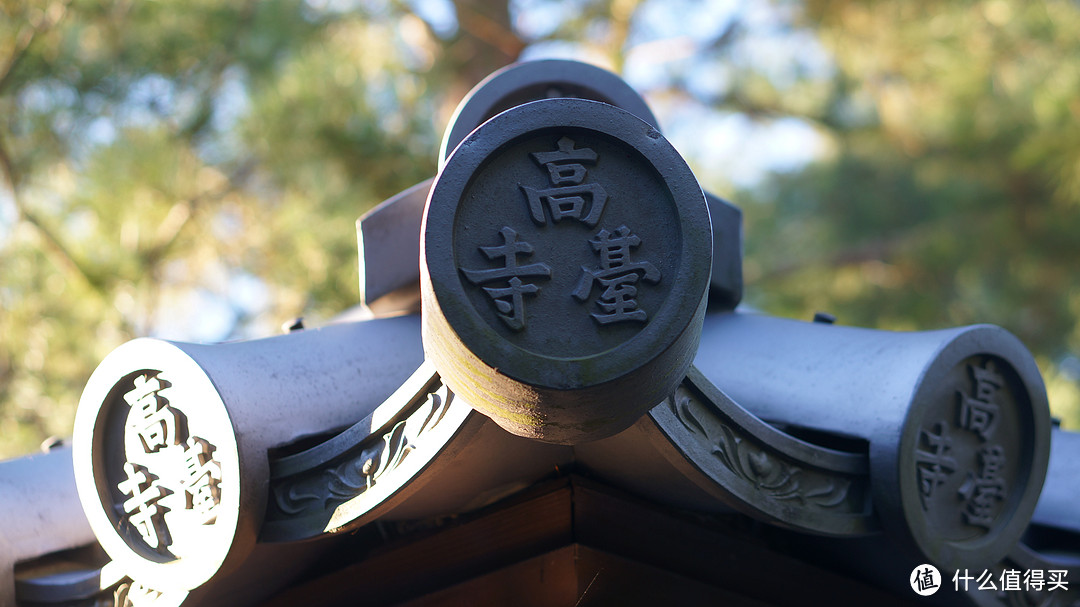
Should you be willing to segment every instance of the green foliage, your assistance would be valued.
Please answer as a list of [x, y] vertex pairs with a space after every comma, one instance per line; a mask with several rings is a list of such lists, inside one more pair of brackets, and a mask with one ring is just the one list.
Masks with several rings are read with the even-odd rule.
[[[433, 174], [441, 132], [458, 100], [481, 78], [521, 54], [581, 57], [633, 75], [707, 188], [730, 195], [739, 171], [712, 161], [708, 150], [729, 143], [705, 137], [697, 121], [732, 115], [762, 127], [793, 121], [811, 125], [826, 149], [811, 165], [765, 177], [730, 196], [747, 216], [747, 302], [768, 312], [808, 319], [816, 309], [834, 312], [842, 323], [909, 330], [986, 321], [1005, 326], [1031, 347], [1045, 372], [1055, 413], [1080, 427], [1080, 272], [1080, 8], [1073, 2], [903, 0], [751, 3], [727, 16], [719, 5], [635, 0], [455, 0], [452, 24], [436, 24], [423, 12], [438, 2], [292, 0], [175, 2], [55, 0], [0, 3], [0, 457], [25, 452], [48, 434], [67, 435], [82, 386], [99, 360], [125, 340], [145, 334], [207, 341], [265, 335], [294, 315], [324, 319], [356, 302], [355, 219], [375, 203]], [[778, 140], [774, 156], [802, 144]]]
[[432, 175], [445, 114], [458, 99], [447, 100], [446, 87], [471, 88], [450, 73], [430, 74], [445, 47], [452, 46], [478, 70], [491, 71], [511, 59], [493, 52], [481, 58], [482, 43], [466, 31], [440, 37], [405, 6], [368, 2], [344, 12], [320, 3], [291, 1], [101, 2], [42, 1], [35, 3], [0, 3], [0, 286], [0, 457], [27, 451], [48, 434], [68, 435], [81, 388], [100, 359], [125, 340], [149, 334], [211, 340], [272, 334], [283, 320], [303, 315], [323, 320], [357, 302], [355, 219], [380, 200]]
[[754, 302], [772, 312], [806, 317], [816, 308], [834, 312], [844, 323], [910, 329], [985, 322], [1001, 325], [1018, 335], [1035, 354], [1050, 379], [1052, 409], [1074, 428], [1080, 427], [1076, 379], [1056, 367], [1061, 361], [1074, 364], [1080, 347], [1080, 263], [1080, 97], [1080, 8], [1069, 2], [946, 2], [807, 2], [805, 17], [831, 51], [838, 68], [830, 101], [808, 114], [832, 140], [833, 155], [798, 173], [777, 178], [763, 190], [740, 197], [747, 214]]

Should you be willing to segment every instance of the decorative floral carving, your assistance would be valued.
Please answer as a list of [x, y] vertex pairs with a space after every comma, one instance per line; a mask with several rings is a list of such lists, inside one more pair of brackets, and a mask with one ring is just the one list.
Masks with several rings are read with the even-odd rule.
[[431, 388], [424, 401], [382, 435], [372, 435], [360, 443], [344, 460], [336, 459], [331, 463], [299, 475], [275, 487], [274, 494], [277, 507], [286, 514], [292, 516], [325, 510], [330, 502], [344, 502], [358, 496], [372, 487], [386, 474], [398, 468], [416, 447], [415, 442], [426, 433], [437, 426], [443, 418], [454, 395], [441, 382]]
[[[723, 421], [717, 415], [708, 413], [705, 406], [681, 385], [667, 402], [681, 424], [710, 445], [710, 453], [736, 476], [752, 485], [755, 490], [765, 497], [779, 501], [794, 501], [804, 506], [826, 509], [835, 507], [845, 502], [851, 488], [851, 480], [807, 469], [792, 462], [734, 425]], [[712, 416], [707, 425], [699, 418], [702, 413]]]

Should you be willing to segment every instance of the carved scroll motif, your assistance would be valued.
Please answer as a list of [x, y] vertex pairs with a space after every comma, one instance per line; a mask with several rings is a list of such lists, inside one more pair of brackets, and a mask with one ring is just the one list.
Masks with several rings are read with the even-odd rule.
[[427, 393], [426, 400], [407, 417], [399, 421], [384, 433], [371, 435], [362, 441], [343, 458], [337, 458], [325, 465], [308, 470], [286, 479], [274, 487], [273, 492], [276, 505], [281, 512], [289, 516], [303, 517], [308, 514], [322, 512], [335, 503], [341, 503], [357, 497], [377, 484], [382, 477], [398, 468], [409, 456], [421, 439], [441, 422], [453, 398], [453, 394], [439, 381]]
[[[684, 386], [680, 386], [668, 403], [678, 420], [689, 430], [710, 446], [710, 453], [725, 467], [741, 479], [752, 485], [754, 491], [769, 500], [794, 502], [807, 509], [835, 509], [847, 502], [852, 486], [852, 479], [823, 473], [795, 463], [734, 425], [720, 420]], [[706, 415], [713, 417], [708, 424], [702, 423], [699, 418]]]

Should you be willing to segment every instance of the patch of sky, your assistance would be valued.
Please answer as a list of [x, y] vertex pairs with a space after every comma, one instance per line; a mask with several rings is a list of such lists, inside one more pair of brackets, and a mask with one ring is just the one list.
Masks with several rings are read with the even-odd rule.
[[703, 1], [699, 0], [652, 0], [641, 5], [635, 13], [627, 43], [631, 47], [656, 41], [685, 37], [699, 44], [707, 44], [723, 33], [741, 14], [745, 2], [738, 0]]
[[236, 126], [250, 110], [250, 97], [248, 93], [248, 76], [242, 68], [232, 66], [223, 71], [221, 83], [212, 101], [210, 124], [211, 136], [202, 139], [198, 144], [197, 152], [202, 160], [208, 164], [219, 165], [235, 160], [243, 151], [244, 143]]
[[578, 43], [558, 40], [554, 40], [530, 44], [523, 50], [519, 59], [523, 61], [545, 59], [563, 59], [581, 61], [609, 69], [611, 69], [608, 58]]
[[65, 229], [68, 235], [77, 242], [84, 242], [93, 237], [98, 228], [99, 220], [97, 213], [91, 209], [79, 208], [68, 214], [64, 222]]
[[641, 44], [629, 50], [624, 69], [624, 77], [631, 86], [645, 94], [651, 91], [667, 89], [675, 85], [682, 87], [694, 98], [706, 102], [720, 98], [728, 92], [735, 74], [732, 64], [722, 58], [703, 56], [698, 50], [695, 43], [689, 37], [680, 37]]
[[665, 86], [670, 80], [667, 67], [663, 63], [633, 56], [638, 52], [637, 47], [629, 52], [624, 67], [622, 77], [634, 89], [642, 93]]
[[1061, 374], [1071, 381], [1076, 382], [1080, 382], [1080, 358], [1071, 354], [1067, 354], [1059, 363], [1059, 367]]
[[132, 82], [125, 100], [120, 105], [123, 126], [142, 127], [149, 127], [159, 123], [163, 117], [175, 114], [177, 110], [176, 103], [177, 86], [173, 81], [159, 74], [150, 74]]
[[[252, 328], [241, 326], [244, 319], [256, 318], [267, 310], [270, 294], [265, 282], [247, 272], [226, 269], [222, 266], [213, 266], [203, 278], [204, 286], [195, 289], [181, 291], [174, 297], [168, 299], [158, 314], [151, 328], [151, 336], [164, 339], [210, 343], [242, 337], [251, 338]], [[179, 279], [187, 271], [185, 267], [172, 267], [168, 273]]]
[[799, 4], [780, 0], [773, 0], [768, 2], [756, 2], [748, 1], [744, 3], [743, 8], [744, 23], [748, 28], [760, 31], [768, 29], [781, 30], [791, 30], [799, 11]]
[[739, 39], [732, 51], [731, 58], [737, 64], [744, 66], [762, 74], [781, 90], [789, 87], [804, 78], [825, 80], [832, 77], [835, 67], [831, 57], [813, 33], [805, 30], [763, 30], [759, 32], [749, 31]]
[[30, 207], [38, 211], [56, 216], [61, 216], [66, 214], [70, 207], [70, 201], [67, 196], [55, 188], [51, 182], [53, 175], [48, 174], [32, 180], [21, 188], [20, 194], [21, 200], [29, 203]]
[[539, 40], [552, 35], [567, 20], [573, 16], [581, 13], [587, 3], [581, 0], [562, 1], [558, 0], [513, 0], [509, 6], [509, 11], [511, 23], [520, 36], [526, 41]]
[[[835, 67], [830, 56], [812, 32], [794, 27], [793, 8], [771, 4], [740, 1], [702, 2], [691, 0], [651, 0], [640, 6], [632, 24], [622, 75], [633, 88], [644, 93], [684, 87], [690, 95], [675, 101], [667, 97], [649, 98], [667, 136], [699, 169], [714, 173], [713, 181], [745, 188], [760, 186], [769, 174], [796, 171], [822, 155], [828, 147], [825, 138], [808, 122], [792, 117], [764, 121], [710, 107], [727, 94], [739, 70], [746, 69], [765, 75], [779, 88], [786, 88], [803, 78], [830, 78]], [[536, 40], [552, 34], [563, 21], [573, 16], [575, 7], [543, 0], [521, 0], [511, 5], [516, 26], [525, 37]], [[604, 66], [604, 58], [588, 56], [585, 44], [550, 39], [528, 45], [521, 59], [559, 58], [589, 61]], [[736, 23], [738, 35], [728, 46], [715, 46], [716, 41]]]
[[108, 117], [100, 116], [92, 119], [86, 127], [83, 133], [86, 143], [92, 146], [109, 145], [115, 141], [117, 134], [117, 130], [114, 121]]
[[229, 299], [235, 307], [242, 311], [243, 315], [248, 317], [258, 315], [267, 309], [270, 293], [264, 281], [253, 275], [243, 272], [234, 272], [230, 279], [227, 293]]
[[708, 184], [729, 183], [739, 188], [751, 188], [760, 185], [770, 173], [780, 173], [798, 170], [820, 156], [825, 148], [825, 141], [811, 124], [796, 118], [783, 118], [759, 122], [739, 113], [721, 112], [699, 106], [690, 106], [665, 117], [665, 135], [694, 167], [700, 180]]
[[212, 128], [219, 132], [231, 129], [239, 119], [246, 115], [250, 107], [250, 100], [247, 90], [247, 76], [242, 68], [231, 66], [224, 71], [221, 84], [213, 101]]
[[610, 38], [612, 33], [612, 23], [606, 19], [592, 19], [585, 24], [583, 31], [583, 37], [587, 40], [605, 40]]
[[455, 7], [450, 0], [408, 0], [407, 4], [415, 14], [425, 21], [436, 35], [443, 39], [447, 39], [456, 34], [459, 26]]
[[125, 96], [118, 102], [112, 105], [106, 95], [92, 91], [85, 94], [81, 100], [82, 114], [78, 116], [64, 111], [55, 114], [53, 129], [70, 137], [73, 164], [78, 165], [98, 147], [113, 144], [122, 129], [130, 128], [143, 129], [153, 128], [169, 123], [182, 124], [191, 119], [199, 109], [201, 94], [196, 88], [179, 86], [177, 82], [159, 74], [150, 74], [129, 83]]
[[716, 61], [699, 67], [694, 73], [696, 77], [686, 79], [684, 83], [689, 93], [695, 98], [710, 100], [720, 99], [728, 93], [736, 73], [729, 63]]
[[[49, 124], [54, 133], [63, 134], [69, 129], [72, 121], [70, 108], [74, 107], [78, 99], [78, 95], [74, 88], [58, 80], [52, 79], [46, 79], [29, 85], [23, 88], [16, 97], [16, 111], [28, 123], [34, 122], [41, 116], [52, 116], [52, 120]], [[16, 120], [13, 125], [13, 134], [22, 135], [20, 120]]]
[[[681, 71], [695, 76], [684, 79], [692, 94], [709, 97], [726, 90], [726, 83], [698, 76], [700, 69], [723, 60], [762, 73], [780, 88], [786, 88], [801, 78], [831, 79], [835, 70], [831, 57], [811, 31], [794, 27], [792, 8], [766, 2], [752, 3], [736, 0], [706, 3], [687, 0], [664, 2], [654, 0], [643, 5], [635, 16], [628, 42], [627, 76], [632, 85], [650, 88], [662, 86], [664, 71], [657, 64], [688, 63]], [[738, 34], [727, 49], [715, 45], [734, 25]], [[674, 17], [677, 15], [693, 15], [692, 19]]]
[[157, 314], [158, 319], [151, 328], [151, 336], [168, 340], [210, 343], [221, 341], [229, 336], [237, 322], [239, 316], [229, 299], [221, 294], [202, 288], [180, 293], [177, 297], [168, 299]]
[[[397, 57], [400, 61], [402, 66], [411, 72], [425, 72], [433, 65], [435, 57], [430, 48], [425, 42], [427, 35], [421, 20], [412, 15], [408, 15], [400, 20], [395, 41], [395, 45], [398, 50]], [[402, 74], [401, 79], [408, 78]]]
[[12, 236], [12, 230], [17, 217], [17, 211], [10, 193], [5, 189], [0, 191], [0, 247]]
[[385, 0], [304, 0], [302, 8], [302, 17], [311, 22], [318, 21], [322, 18], [329, 15], [337, 15], [355, 12], [359, 10], [370, 12], [384, 12], [388, 7], [389, 2]]
[[111, 103], [108, 97], [98, 90], [91, 90], [82, 93], [82, 104], [88, 114], [93, 115], [104, 115], [111, 109]]
[[216, 240], [223, 241], [233, 240], [243, 233], [244, 227], [244, 223], [242, 215], [238, 209], [231, 205], [225, 205], [214, 216], [211, 226], [211, 231]]
[[44, 79], [23, 88], [18, 95], [16, 105], [25, 111], [32, 113], [46, 114], [64, 108], [71, 108], [78, 100], [78, 94], [74, 87], [68, 85], [58, 80]]
[[179, 282], [184, 280], [191, 270], [187, 261], [183, 259], [176, 259], [165, 262], [161, 270], [162, 281], [166, 283], [171, 282]]
[[51, 126], [54, 134], [60, 139], [65, 140], [71, 136], [77, 124], [75, 116], [73, 112], [66, 109], [57, 111], [53, 116]]
[[[727, 1], [721, 2], [699, 2], [692, 0], [650, 1], [641, 6], [633, 21], [623, 76], [639, 91], [660, 91], [683, 86], [690, 96], [672, 98], [659, 95], [664, 102], [649, 98], [668, 138], [700, 169], [716, 174], [714, 178], [698, 175], [705, 181], [714, 181], [746, 188], [760, 186], [770, 173], [795, 172], [827, 151], [827, 141], [811, 124], [795, 117], [758, 121], [740, 113], [722, 112], [711, 106], [724, 98], [741, 69], [762, 74], [780, 89], [787, 88], [804, 78], [831, 79], [836, 68], [829, 53], [811, 31], [794, 27], [794, 7], [766, 2]], [[716, 41], [735, 25], [736, 37], [725, 45], [717, 46]]]
[[79, 166], [96, 147], [110, 145], [116, 141], [119, 131], [110, 100], [100, 92], [89, 91], [82, 94], [80, 105], [82, 110], [78, 129], [72, 133], [71, 146], [71, 161], [73, 166]]
[[381, 120], [386, 120], [393, 116], [400, 114], [401, 108], [397, 93], [394, 88], [394, 83], [384, 74], [380, 74], [368, 79], [365, 83], [365, 97], [372, 110], [374, 116], [379, 116]]
[[167, 265], [163, 273], [165, 278], [163, 304], [156, 313], [149, 329], [150, 336], [171, 340], [201, 342], [217, 342], [227, 338], [236, 326], [241, 313], [240, 308], [231, 301], [229, 294], [234, 274], [220, 262], [210, 264], [200, 272], [198, 286], [188, 287], [190, 267], [184, 260], [178, 260]]

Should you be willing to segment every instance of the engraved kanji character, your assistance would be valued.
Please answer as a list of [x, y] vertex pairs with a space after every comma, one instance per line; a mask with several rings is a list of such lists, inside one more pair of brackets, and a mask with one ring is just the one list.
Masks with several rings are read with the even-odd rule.
[[928, 507], [927, 500], [933, 496], [934, 490], [937, 486], [945, 482], [950, 475], [957, 469], [957, 462], [949, 453], [952, 447], [952, 439], [948, 435], [946, 427], [942, 421], [934, 425], [935, 434], [924, 430], [920, 431], [920, 444], [915, 453], [915, 458], [920, 495], [924, 511]]
[[1023, 578], [1024, 586], [1025, 590], [1039, 592], [1043, 591], [1045, 583], [1044, 570], [1040, 569], [1035, 569], [1031, 570], [1025, 570]]
[[607, 314], [591, 314], [592, 317], [602, 324], [609, 324], [613, 322], [631, 320], [643, 322], [647, 321], [647, 315], [645, 311], [637, 308], [637, 303], [633, 298], [638, 290], [632, 285], [638, 281], [638, 274], [630, 273], [610, 279], [600, 279], [599, 281], [604, 290], [596, 304]]
[[1020, 591], [1021, 587], [1020, 583], [1021, 577], [1020, 571], [1012, 569], [1006, 569], [1002, 571], [1000, 578], [1001, 586], [1001, 591]]
[[1006, 497], [1006, 484], [1000, 473], [1005, 464], [1004, 449], [999, 445], [980, 449], [978, 456], [981, 470], [978, 478], [970, 473], [958, 492], [966, 501], [966, 508], [962, 515], [967, 524], [989, 528], [993, 521], [993, 510], [996, 503]]
[[992, 400], [994, 396], [1004, 385], [1004, 379], [996, 370], [993, 361], [987, 361], [985, 367], [981, 368], [973, 365], [969, 367], [975, 381], [975, 394], [974, 398], [988, 402]]
[[517, 255], [528, 255], [533, 253], [534, 249], [529, 243], [518, 240], [518, 233], [510, 227], [504, 227], [499, 231], [505, 243], [501, 245], [478, 248], [490, 260], [502, 259], [504, 264], [502, 268], [478, 270], [461, 269], [466, 278], [475, 285], [482, 285], [491, 282], [509, 279], [507, 287], [481, 287], [494, 301], [500, 317], [512, 330], [519, 331], [525, 327], [524, 304], [523, 295], [528, 294], [535, 294], [540, 290], [536, 285], [522, 282], [521, 277], [551, 277], [551, 269], [547, 264], [541, 263], [518, 265]]
[[204, 524], [211, 524], [216, 518], [215, 508], [220, 502], [220, 491], [221, 469], [219, 463], [211, 458], [213, 447], [205, 440], [197, 437], [193, 437], [184, 444], [184, 467], [185, 475], [180, 481], [184, 487], [186, 499], [186, 508], [198, 512], [204, 518]]
[[519, 186], [525, 194], [532, 219], [540, 226], [546, 223], [544, 208], [546, 204], [554, 222], [568, 217], [581, 221], [591, 227], [599, 223], [607, 198], [605, 190], [597, 183], [583, 184], [586, 170], [582, 163], [596, 163], [597, 153], [589, 148], [574, 149], [574, 141], [567, 137], [561, 137], [557, 143], [558, 151], [532, 153], [533, 160], [548, 169], [550, 181], [555, 187], [543, 189], [538, 189], [523, 185]]
[[[600, 184], [588, 183], [573, 186], [538, 189], [523, 185], [520, 186], [527, 199], [531, 218], [538, 224], [542, 225], [546, 223], [544, 210], [546, 206], [554, 221], [558, 222], [565, 218], [577, 219], [590, 227], [595, 226], [599, 221], [607, 199], [607, 193]], [[588, 202], [588, 212], [585, 211]]]
[[478, 285], [497, 280], [525, 276], [541, 276], [550, 277], [551, 271], [550, 267], [543, 263], [536, 263], [519, 266], [517, 256], [533, 254], [534, 249], [530, 244], [524, 241], [519, 241], [517, 232], [509, 227], [503, 227], [499, 232], [505, 242], [501, 245], [477, 248], [490, 260], [504, 259], [504, 264], [502, 268], [479, 270], [461, 269], [467, 279], [474, 284]]
[[637, 293], [635, 285], [640, 278], [654, 284], [661, 280], [661, 272], [649, 261], [630, 261], [631, 249], [640, 245], [642, 240], [623, 224], [612, 233], [602, 229], [590, 243], [601, 259], [598, 267], [591, 270], [583, 266], [583, 274], [572, 296], [583, 302], [591, 295], [594, 284], [598, 282], [604, 290], [597, 303], [606, 314], [593, 313], [592, 317], [602, 324], [624, 321], [646, 322], [647, 318], [645, 311], [637, 308], [637, 303], [633, 298]]
[[977, 433], [983, 441], [988, 440], [996, 428], [998, 408], [996, 404], [973, 399], [960, 394], [959, 411], [959, 423], [960, 427]]
[[1006, 462], [1005, 452], [1001, 445], [993, 445], [980, 449], [978, 457], [981, 468], [981, 476], [989, 478], [994, 478], [999, 477]]
[[999, 407], [994, 401], [996, 393], [1004, 386], [1004, 378], [995, 371], [992, 361], [988, 361], [984, 369], [973, 365], [969, 366], [975, 385], [974, 396], [969, 396], [958, 392], [959, 402], [958, 416], [960, 427], [976, 432], [983, 441], [989, 440], [997, 426]]
[[523, 283], [519, 278], [513, 277], [508, 282], [508, 286], [503, 288], [489, 287], [482, 288], [493, 300], [501, 318], [511, 329], [520, 330], [525, 327], [524, 306], [523, 295], [528, 294], [535, 294], [540, 290], [536, 285]]
[[159, 549], [168, 546], [171, 541], [164, 518], [165, 508], [156, 503], [168, 493], [165, 488], [156, 483], [142, 466], [126, 462], [123, 467], [128, 478], [117, 485], [122, 493], [131, 497], [123, 503], [123, 511], [129, 515], [129, 520], [146, 543], [153, 549]]
[[152, 453], [172, 444], [179, 444], [181, 440], [178, 430], [180, 423], [179, 414], [167, 404], [166, 400], [158, 394], [164, 387], [156, 376], [142, 375], [134, 379], [134, 389], [124, 395], [124, 400], [133, 408], [128, 423], [128, 430], [138, 434], [145, 452]]
[[1048, 577], [1047, 592], [1059, 589], [1064, 591], [1068, 591], [1068, 581], [1064, 578], [1066, 578], [1069, 570], [1054, 570], [1052, 569], [1047, 571]]
[[586, 171], [582, 163], [594, 164], [598, 157], [595, 151], [589, 148], [575, 148], [575, 142], [568, 137], [564, 136], [557, 141], [557, 151], [531, 153], [530, 155], [539, 165], [547, 167], [551, 181], [554, 185], [571, 184], [580, 184], [585, 177]]

